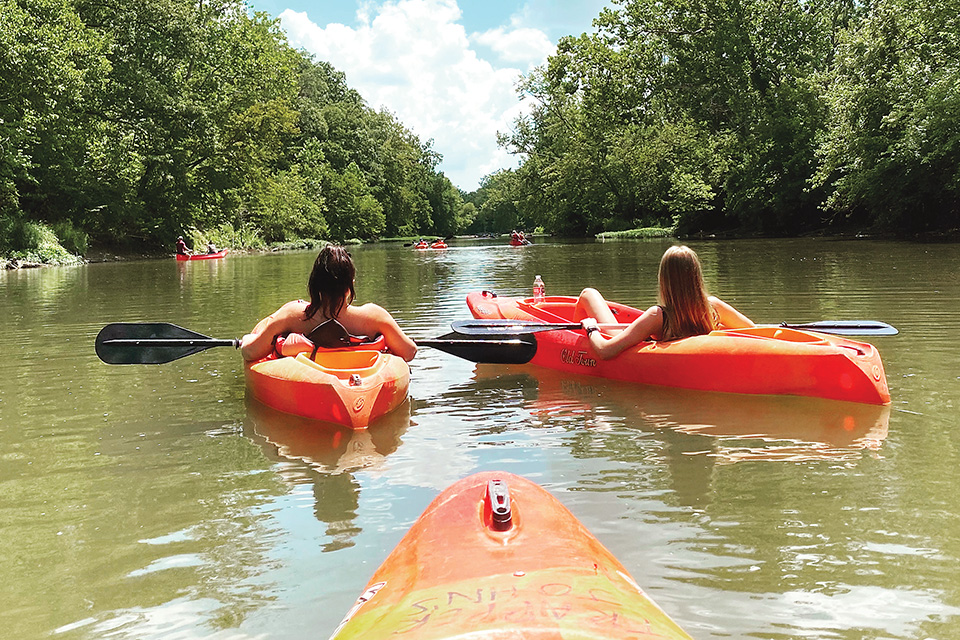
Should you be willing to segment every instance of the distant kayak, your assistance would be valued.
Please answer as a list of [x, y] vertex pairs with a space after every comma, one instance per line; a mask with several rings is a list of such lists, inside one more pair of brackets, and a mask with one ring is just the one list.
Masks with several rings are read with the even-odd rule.
[[487, 638], [546, 640], [690, 639], [688, 635], [648, 597], [614, 556], [559, 501], [534, 482], [506, 472], [483, 472], [458, 481], [437, 496], [381, 565], [330, 640], [383, 640], [401, 637], [422, 640], [468, 640]]
[[176, 254], [176, 259], [179, 261], [206, 260], [224, 258], [227, 254], [229, 249], [224, 249], [216, 253], [208, 254], [193, 254], [189, 255], [181, 254]]
[[[646, 341], [629, 348], [615, 358], [603, 360], [596, 355], [584, 331], [579, 329], [540, 332], [536, 334], [536, 352], [529, 363], [573, 374], [589, 375], [643, 384], [732, 393], [807, 396], [882, 405], [890, 403], [890, 396], [883, 367], [878, 350], [870, 344], [826, 334], [774, 326], [759, 326], [754, 328], [721, 330], [671, 341]], [[572, 323], [576, 297], [550, 296], [537, 304], [531, 299], [500, 297], [488, 291], [467, 294], [466, 302], [474, 318], [481, 320], [523, 320], [550, 323]], [[641, 310], [612, 302], [608, 304], [620, 323], [630, 323], [642, 314]]]
[[432, 243], [421, 242], [414, 244], [413, 248], [420, 250], [433, 249], [444, 249], [449, 248], [443, 239], [438, 239]]
[[532, 244], [530, 241], [526, 240], [511, 239], [510, 244], [512, 246], [527, 246]]

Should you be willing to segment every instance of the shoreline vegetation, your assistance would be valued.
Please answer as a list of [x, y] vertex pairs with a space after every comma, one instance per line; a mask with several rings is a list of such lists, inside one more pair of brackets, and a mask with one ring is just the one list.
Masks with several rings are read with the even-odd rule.
[[[13, 270], [55, 266], [77, 266], [90, 263], [115, 262], [171, 258], [175, 256], [174, 250], [132, 250], [120, 247], [91, 247], [82, 255], [72, 254], [61, 245], [52, 230], [46, 229], [39, 247], [26, 251], [19, 251], [9, 255], [0, 255], [0, 270]], [[733, 240], [768, 236], [739, 233], [701, 233], [681, 236], [675, 227], [645, 227], [620, 231], [601, 232], [594, 236], [599, 242], [629, 240], [665, 238], [711, 240]], [[923, 243], [960, 242], [960, 228], [942, 231], [916, 234], [906, 239], [901, 235], [891, 233], [858, 231], [843, 233], [812, 232], [804, 235], [836, 238], [859, 239], [895, 239]], [[219, 249], [229, 249], [231, 253], [267, 253], [287, 251], [318, 250], [331, 241], [323, 239], [300, 239], [293, 241], [247, 246], [215, 243]], [[414, 236], [400, 236], [363, 241], [358, 239], [344, 240], [343, 245], [357, 245], [369, 243], [396, 243], [413, 244], [422, 237], [430, 241], [442, 239], [435, 235], [425, 234]], [[466, 239], [509, 239], [510, 233], [482, 233], [448, 236], [445, 240]], [[526, 236], [542, 239], [551, 235], [540, 231]], [[196, 232], [195, 237], [204, 238], [214, 235]], [[203, 243], [195, 240], [194, 246], [202, 247]]]
[[0, 254], [6, 267], [78, 263], [109, 255], [164, 256], [180, 234], [195, 248], [210, 242], [235, 252], [305, 247], [312, 237], [344, 242], [533, 230], [550, 235], [608, 240], [654, 237], [703, 238], [829, 236], [954, 241], [960, 228], [960, 93], [958, 4], [880, 0], [870, 3], [743, 0], [737, 11], [704, 11], [702, 5], [684, 0], [667, 5], [626, 0], [600, 12], [590, 33], [560, 38], [553, 56], [518, 79], [517, 91], [532, 104], [496, 142], [520, 162], [486, 175], [472, 193], [461, 190], [440, 170], [442, 155], [385, 109], [373, 109], [334, 66], [291, 46], [278, 20], [237, 0], [87, 3], [52, 0], [46, 3], [7, 3], [0, 56], [0, 156]]

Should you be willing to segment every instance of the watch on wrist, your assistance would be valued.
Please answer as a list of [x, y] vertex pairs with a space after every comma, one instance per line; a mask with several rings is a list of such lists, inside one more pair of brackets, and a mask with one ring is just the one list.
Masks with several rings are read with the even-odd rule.
[[598, 331], [600, 329], [596, 326], [591, 326], [586, 329], [587, 336], [591, 336], [593, 332]]

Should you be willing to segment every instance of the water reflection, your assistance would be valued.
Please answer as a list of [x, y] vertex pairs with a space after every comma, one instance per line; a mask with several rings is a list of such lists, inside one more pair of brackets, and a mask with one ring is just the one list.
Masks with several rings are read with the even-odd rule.
[[761, 460], [773, 461], [846, 460], [858, 459], [864, 450], [877, 454], [888, 432], [890, 407], [796, 397], [740, 395], [634, 385], [592, 378], [573, 378], [552, 370], [533, 367], [478, 365], [473, 383], [482, 389], [493, 386], [525, 388], [524, 406], [545, 424], [560, 423], [571, 417], [585, 426], [595, 428], [621, 426], [669, 431], [668, 445], [678, 456], [708, 456], [716, 465]]
[[353, 540], [362, 530], [355, 522], [359, 505], [360, 485], [351, 473], [361, 469], [375, 469], [382, 466], [385, 458], [400, 446], [402, 435], [410, 425], [410, 401], [405, 403], [366, 429], [354, 430], [337, 425], [279, 412], [248, 396], [246, 401], [247, 415], [243, 429], [244, 435], [261, 447], [266, 458], [279, 464], [276, 470], [282, 480], [292, 486], [312, 485], [315, 519], [328, 525], [326, 533], [330, 540], [322, 546], [324, 551], [333, 551], [353, 546]]

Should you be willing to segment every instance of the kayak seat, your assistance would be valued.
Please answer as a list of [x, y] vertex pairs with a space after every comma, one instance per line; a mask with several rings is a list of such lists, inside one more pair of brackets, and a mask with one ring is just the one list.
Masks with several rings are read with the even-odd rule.
[[349, 351], [338, 351], [320, 352], [316, 361], [312, 359], [305, 353], [301, 353], [296, 356], [297, 361], [311, 368], [336, 377], [342, 380], [348, 380], [357, 374], [362, 378], [375, 374], [382, 365], [382, 355], [379, 351], [361, 350], [351, 350]]

